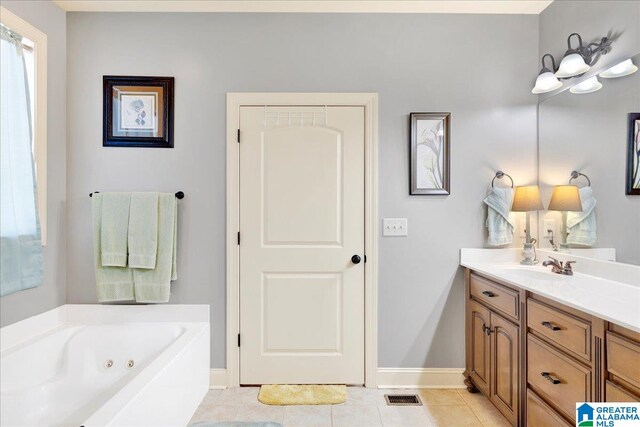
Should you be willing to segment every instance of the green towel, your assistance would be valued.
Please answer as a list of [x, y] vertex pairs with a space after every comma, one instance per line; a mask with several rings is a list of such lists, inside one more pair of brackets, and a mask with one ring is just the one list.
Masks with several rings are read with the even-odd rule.
[[100, 195], [102, 200], [101, 223], [100, 235], [101, 243], [101, 264], [103, 267], [110, 266], [127, 267], [128, 233], [131, 193], [105, 193]]
[[157, 244], [158, 232], [158, 192], [142, 193], [133, 192], [131, 196], [131, 204], [129, 217], [128, 238], [128, 264], [130, 268], [154, 269], [156, 265]]
[[[93, 223], [94, 243], [94, 257], [96, 273], [97, 294], [99, 302], [124, 301], [129, 301], [134, 299], [134, 295], [133, 274], [130, 268], [103, 266], [101, 252], [102, 245], [103, 205], [103, 198], [107, 195], [100, 193], [94, 193], [92, 200]], [[125, 256], [126, 254], [126, 238], [125, 240]]]
[[157, 228], [158, 232], [156, 264], [154, 269], [133, 269], [136, 302], [153, 303], [168, 302], [170, 294], [170, 281], [177, 278], [175, 257], [176, 249], [177, 202], [174, 194], [160, 193], [158, 200], [158, 223]]

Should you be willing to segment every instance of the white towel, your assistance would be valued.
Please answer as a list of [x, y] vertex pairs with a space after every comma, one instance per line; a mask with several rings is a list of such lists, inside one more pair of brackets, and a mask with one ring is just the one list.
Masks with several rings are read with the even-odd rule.
[[488, 231], [488, 244], [491, 246], [499, 246], [512, 243], [515, 226], [515, 215], [511, 212], [511, 208], [513, 200], [513, 188], [500, 188], [494, 187], [489, 195], [484, 199], [484, 203], [488, 205], [488, 210], [486, 224]]
[[584, 187], [579, 189], [580, 198], [582, 203], [582, 212], [567, 212], [567, 225], [568, 230], [567, 243], [591, 246], [595, 244], [597, 239], [596, 228], [596, 219], [595, 208], [597, 201], [593, 196], [591, 187]]

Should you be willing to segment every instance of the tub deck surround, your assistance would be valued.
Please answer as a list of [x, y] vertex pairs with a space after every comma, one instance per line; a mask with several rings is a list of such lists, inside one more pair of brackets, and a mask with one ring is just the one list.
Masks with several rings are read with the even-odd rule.
[[86, 305], [66, 305], [0, 329], [0, 358], [3, 374], [1, 379], [2, 393], [2, 425], [82, 425], [86, 426], [121, 425], [152, 426], [186, 425], [207, 391], [209, 384], [209, 307], [205, 305], [121, 306]]
[[[640, 313], [638, 306], [640, 299], [640, 267], [636, 266], [593, 259], [579, 256], [577, 251], [568, 254], [538, 249], [538, 258], [541, 262], [551, 256], [561, 260], [578, 260], [574, 267], [574, 276], [568, 276], [552, 273], [549, 267], [543, 267], [541, 263], [531, 267], [524, 267], [519, 264], [521, 249], [462, 249], [460, 265], [485, 276], [550, 299], [557, 302], [640, 333]], [[533, 274], [522, 273], [525, 269]]]

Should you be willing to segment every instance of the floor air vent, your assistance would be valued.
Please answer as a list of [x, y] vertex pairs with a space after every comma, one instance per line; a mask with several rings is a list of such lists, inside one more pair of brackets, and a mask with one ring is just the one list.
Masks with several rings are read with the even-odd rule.
[[392, 395], [385, 395], [385, 399], [388, 406], [421, 406], [422, 404], [417, 394], [403, 395], [398, 395], [394, 394]]

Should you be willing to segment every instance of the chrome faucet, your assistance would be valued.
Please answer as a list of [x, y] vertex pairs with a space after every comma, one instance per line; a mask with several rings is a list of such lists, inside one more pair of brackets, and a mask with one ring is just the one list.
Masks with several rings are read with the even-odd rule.
[[552, 272], [557, 274], [568, 275], [573, 275], [572, 264], [577, 262], [572, 260], [570, 261], [563, 262], [549, 256], [549, 260], [545, 260], [542, 265], [546, 267], [546, 266], [552, 265]]

